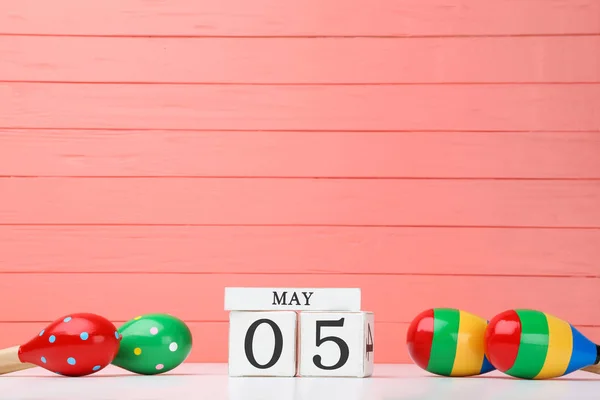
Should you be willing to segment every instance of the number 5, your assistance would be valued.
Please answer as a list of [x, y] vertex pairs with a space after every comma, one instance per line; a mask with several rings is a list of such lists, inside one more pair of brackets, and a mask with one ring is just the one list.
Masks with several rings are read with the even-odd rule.
[[341, 338], [334, 336], [329, 336], [321, 337], [321, 327], [343, 327], [344, 323], [344, 319], [343, 317], [335, 321], [316, 321], [316, 346], [318, 347], [322, 344], [330, 341], [335, 343], [340, 348], [340, 357], [336, 364], [329, 366], [322, 365], [322, 357], [319, 355], [314, 355], [313, 360], [314, 364], [319, 368], [325, 370], [333, 370], [338, 369], [346, 363], [349, 357], [349, 348], [346, 342]]

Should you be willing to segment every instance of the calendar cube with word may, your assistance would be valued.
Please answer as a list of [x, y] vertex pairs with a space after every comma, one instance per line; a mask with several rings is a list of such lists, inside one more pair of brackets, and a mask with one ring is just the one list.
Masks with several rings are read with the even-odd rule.
[[225, 289], [225, 310], [229, 311], [229, 376], [271, 376], [292, 377], [297, 376], [326, 377], [368, 377], [372, 375], [374, 359], [374, 313], [361, 310], [361, 291], [357, 288], [277, 288], [235, 287]]

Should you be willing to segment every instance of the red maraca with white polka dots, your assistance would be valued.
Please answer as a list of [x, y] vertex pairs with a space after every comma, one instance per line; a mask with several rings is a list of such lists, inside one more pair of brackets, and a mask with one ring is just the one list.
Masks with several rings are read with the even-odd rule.
[[61, 317], [49, 325], [27, 343], [0, 351], [0, 374], [12, 372], [38, 366], [58, 374], [68, 376], [82, 376], [91, 374], [102, 369], [111, 363], [117, 354], [119, 349], [121, 337], [113, 323], [101, 316], [90, 313], [77, 313]]

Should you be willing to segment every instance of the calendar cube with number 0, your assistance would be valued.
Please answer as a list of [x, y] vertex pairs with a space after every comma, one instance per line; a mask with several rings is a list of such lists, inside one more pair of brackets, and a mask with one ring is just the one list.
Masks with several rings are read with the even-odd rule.
[[261, 312], [233, 311], [230, 314], [229, 345], [229, 376], [284, 376], [293, 377], [296, 373], [297, 314], [293, 311], [271, 312]]

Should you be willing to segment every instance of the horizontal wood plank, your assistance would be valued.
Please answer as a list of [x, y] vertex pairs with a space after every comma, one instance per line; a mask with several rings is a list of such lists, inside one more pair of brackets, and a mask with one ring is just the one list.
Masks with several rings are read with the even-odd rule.
[[61, 84], [0, 82], [0, 108], [3, 112], [0, 128], [115, 128], [240, 130], [439, 130], [600, 131], [600, 85], [389, 85], [359, 86], [229, 85], [85, 84]]
[[42, 272], [190, 273], [209, 274], [219, 273], [332, 274], [360, 274], [366, 271], [373, 274], [518, 275], [541, 276], [600, 276], [597, 262], [600, 258], [600, 230], [412, 228], [309, 227], [167, 226], [0, 226], [0, 272]]
[[595, 325], [600, 318], [600, 311], [595, 302], [590, 301], [596, 294], [600, 280], [596, 278], [513, 277], [350, 275], [331, 274], [293, 275], [256, 274], [252, 275], [226, 274], [199, 275], [179, 274], [157, 274], [141, 276], [137, 274], [3, 274], [0, 283], [0, 299], [5, 305], [29, 293], [32, 301], [21, 302], [18, 307], [4, 308], [0, 321], [43, 321], [52, 320], [74, 309], [101, 314], [112, 320], [126, 320], [135, 315], [150, 312], [169, 312], [185, 320], [210, 321], [227, 321], [228, 315], [223, 306], [224, 288], [229, 286], [252, 287], [356, 287], [362, 288], [362, 302], [361, 309], [374, 312], [378, 322], [409, 322], [424, 309], [431, 307], [453, 307], [467, 309], [476, 314], [490, 316], [513, 307], [540, 309], [563, 318], [574, 324]]
[[0, 39], [0, 79], [8, 81], [115, 82], [240, 83], [365, 83], [540, 82], [599, 82], [600, 75], [600, 36], [576, 37], [422, 38], [397, 39], [381, 38], [360, 38], [291, 39], [193, 38], [172, 39], [143, 37], [137, 38], [13, 36]]
[[[186, 362], [219, 363], [226, 363], [228, 359], [228, 331], [229, 327], [227, 322], [190, 322], [186, 321], [192, 333], [193, 341], [192, 351]], [[375, 347], [375, 359], [377, 363], [412, 363], [404, 343], [408, 326], [408, 323], [390, 323], [376, 322], [373, 330]], [[5, 348], [24, 343], [33, 337], [51, 321], [46, 322], [0, 322], [0, 348]], [[600, 327], [575, 327], [592, 341], [600, 342]], [[114, 321], [118, 328], [123, 323]]]
[[300, 132], [259, 132], [169, 131], [37, 130], [0, 129], [0, 176], [175, 176], [248, 177], [329, 177], [494, 178], [600, 178], [600, 132]]
[[0, 33], [38, 34], [120, 35], [281, 36], [313, 35], [328, 36], [390, 35], [399, 36], [430, 35], [504, 35], [600, 33], [600, 3], [594, 0], [524, 0], [514, 1], [492, 0], [458, 0], [450, 4], [441, 0], [355, 0], [348, 2], [337, 0], [310, 0], [290, 2], [271, 0], [227, 0], [215, 1], [181, 0], [159, 1], [131, 0], [105, 0], [92, 5], [76, 0], [56, 0], [49, 4], [46, 0], [3, 0], [0, 4]]
[[600, 181], [519, 181], [352, 179], [269, 179], [125, 178], [2, 178], [0, 182], [0, 224], [168, 224], [237, 225], [336, 225], [480, 226], [567, 227], [600, 228]]

